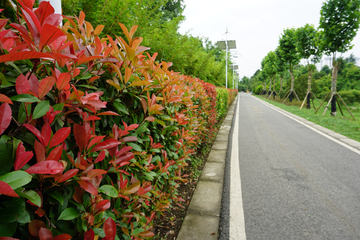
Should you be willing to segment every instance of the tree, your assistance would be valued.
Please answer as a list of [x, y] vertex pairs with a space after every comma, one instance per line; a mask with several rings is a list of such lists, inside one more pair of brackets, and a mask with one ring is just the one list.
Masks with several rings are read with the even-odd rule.
[[331, 113], [334, 117], [336, 114], [336, 96], [340, 96], [337, 92], [336, 88], [338, 69], [338, 63], [336, 60], [336, 53], [343, 53], [352, 48], [351, 42], [356, 35], [360, 21], [360, 0], [329, 0], [324, 3], [321, 9], [320, 23], [319, 28], [322, 29], [321, 34], [321, 49], [326, 55], [331, 56], [332, 54], [333, 63], [331, 87], [331, 92], [330, 99], [323, 114], [325, 113], [330, 103], [331, 103]]
[[[269, 98], [273, 95], [275, 99], [276, 94], [275, 87], [275, 76], [277, 71], [276, 62], [276, 55], [274, 51], [270, 51], [264, 59], [263, 58], [264, 63], [262, 62], [263, 71], [265, 71], [266, 75], [269, 76], [270, 80], [269, 95], [268, 99]], [[273, 84], [273, 88], [271, 92], [272, 80], [274, 81]]]
[[[307, 108], [310, 109], [310, 98], [312, 93], [316, 97], [311, 91], [311, 87], [312, 75], [316, 68], [314, 65], [316, 63], [320, 61], [322, 54], [320, 50], [319, 41], [319, 35], [313, 25], [306, 24], [305, 26], [297, 29], [295, 34], [296, 40], [296, 46], [299, 53], [302, 58], [307, 60], [308, 76], [308, 88], [303, 102], [300, 108], [301, 110], [306, 100], [307, 100]], [[314, 64], [311, 64], [310, 61], [314, 63]]]
[[278, 46], [275, 51], [276, 57], [276, 72], [279, 74], [280, 78], [280, 85], [279, 96], [280, 96], [282, 89], [283, 84], [283, 80], [286, 70], [286, 64], [281, 57], [280, 51]]
[[[266, 88], [266, 79], [269, 77], [266, 70], [266, 56], [262, 59], [261, 64], [261, 68], [262, 70], [259, 77], [260, 77], [261, 82], [263, 82], [265, 92], [263, 93], [265, 94], [269, 93], [268, 92]], [[270, 79], [269, 94], [270, 94], [271, 85], [271, 81]]]
[[279, 40], [279, 54], [282, 60], [288, 64], [288, 66], [291, 76], [291, 87], [287, 96], [287, 93], [284, 102], [286, 101], [287, 97], [289, 97], [291, 103], [294, 93], [299, 102], [299, 99], [294, 89], [294, 81], [293, 66], [299, 63], [300, 59], [300, 56], [297, 50], [296, 45], [296, 41], [295, 34], [296, 30], [293, 28], [287, 28], [289, 29], [285, 29]]

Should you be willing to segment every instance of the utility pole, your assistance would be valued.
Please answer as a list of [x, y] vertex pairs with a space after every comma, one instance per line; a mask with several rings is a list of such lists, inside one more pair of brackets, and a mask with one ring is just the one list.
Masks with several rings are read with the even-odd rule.
[[55, 10], [55, 13], [58, 14], [62, 14], [61, 1], [62, 0], [39, 0], [39, 4], [40, 3], [44, 1], [48, 1]]
[[228, 36], [227, 37], [228, 31], [227, 27], [225, 32], [226, 36], [226, 40], [224, 41], [219, 41], [217, 42], [219, 49], [224, 50], [226, 50], [226, 87], [227, 89], [228, 77], [228, 72], [227, 74], [228, 68], [228, 50], [232, 49], [236, 49], [236, 44], [235, 40], [227, 40]]

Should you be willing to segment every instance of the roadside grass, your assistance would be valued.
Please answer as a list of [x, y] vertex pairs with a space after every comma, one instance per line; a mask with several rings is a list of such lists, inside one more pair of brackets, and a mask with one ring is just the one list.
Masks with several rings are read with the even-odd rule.
[[[306, 109], [306, 105], [300, 110], [301, 102], [295, 100], [291, 103], [287, 100], [284, 105], [282, 103], [283, 99], [276, 98], [274, 101], [272, 97], [268, 100], [265, 96], [253, 95], [271, 104], [289, 112], [304, 118], [319, 125], [329, 129], [335, 132], [339, 133], [352, 139], [360, 142], [360, 103], [358, 103], [348, 106], [351, 112], [356, 120], [353, 119], [349, 113], [344, 105], [340, 105], [344, 115], [344, 117], [337, 106], [337, 114], [335, 117], [330, 115], [329, 108], [325, 115], [322, 115], [324, 111], [327, 101], [323, 105], [319, 111], [315, 114], [315, 110], [314, 105], [317, 108], [321, 105], [316, 99], [313, 106], [313, 102], [311, 102], [311, 109]], [[321, 101], [323, 99], [318, 99]]]

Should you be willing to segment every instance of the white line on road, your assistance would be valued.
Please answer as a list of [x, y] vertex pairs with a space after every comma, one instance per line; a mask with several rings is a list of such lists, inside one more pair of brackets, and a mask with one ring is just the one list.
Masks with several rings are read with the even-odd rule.
[[327, 134], [305, 123], [297, 119], [296, 119], [289, 115], [285, 112], [279, 110], [271, 104], [263, 100], [256, 97], [252, 96], [253, 97], [260, 102], [278, 112], [292, 119], [305, 126], [331, 140], [343, 146], [356, 153], [360, 155], [360, 150], [357, 149]]
[[237, 240], [246, 240], [245, 225], [243, 206], [241, 184], [240, 172], [239, 157], [239, 147], [238, 143], [239, 129], [239, 122], [240, 100], [240, 95], [239, 93], [238, 98], [237, 108], [235, 116], [234, 128], [232, 138], [231, 156], [230, 189], [230, 239]]

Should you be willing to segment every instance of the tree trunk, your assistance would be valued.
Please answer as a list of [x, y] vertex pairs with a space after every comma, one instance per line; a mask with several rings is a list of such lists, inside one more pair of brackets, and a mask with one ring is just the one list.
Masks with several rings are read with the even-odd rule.
[[336, 87], [337, 83], [337, 76], [339, 68], [338, 67], [339, 63], [335, 61], [335, 56], [333, 59], [332, 80], [331, 85], [331, 95], [333, 95], [333, 98], [331, 104], [331, 115], [335, 116], [336, 114], [336, 94], [335, 96], [337, 89]]
[[283, 76], [280, 76], [280, 80], [281, 80], [280, 85], [279, 96], [282, 90], [283, 80]]
[[292, 102], [294, 89], [294, 78], [293, 71], [294, 70], [290, 69], [291, 79], [291, 87], [290, 91], [291, 91], [289, 99], [290, 102]]
[[270, 78], [269, 85], [269, 89], [268, 94], [271, 94], [272, 85], [271, 76]]
[[310, 109], [311, 108], [310, 104], [310, 100], [311, 94], [310, 95], [311, 89], [312, 73], [312, 71], [310, 67], [309, 66], [310, 70], [309, 68], [308, 81], [308, 93], [309, 93], [307, 97], [307, 109]]
[[276, 81], [275, 75], [273, 78], [274, 81], [273, 86], [273, 99], [275, 99], [276, 93], [275, 85]]

